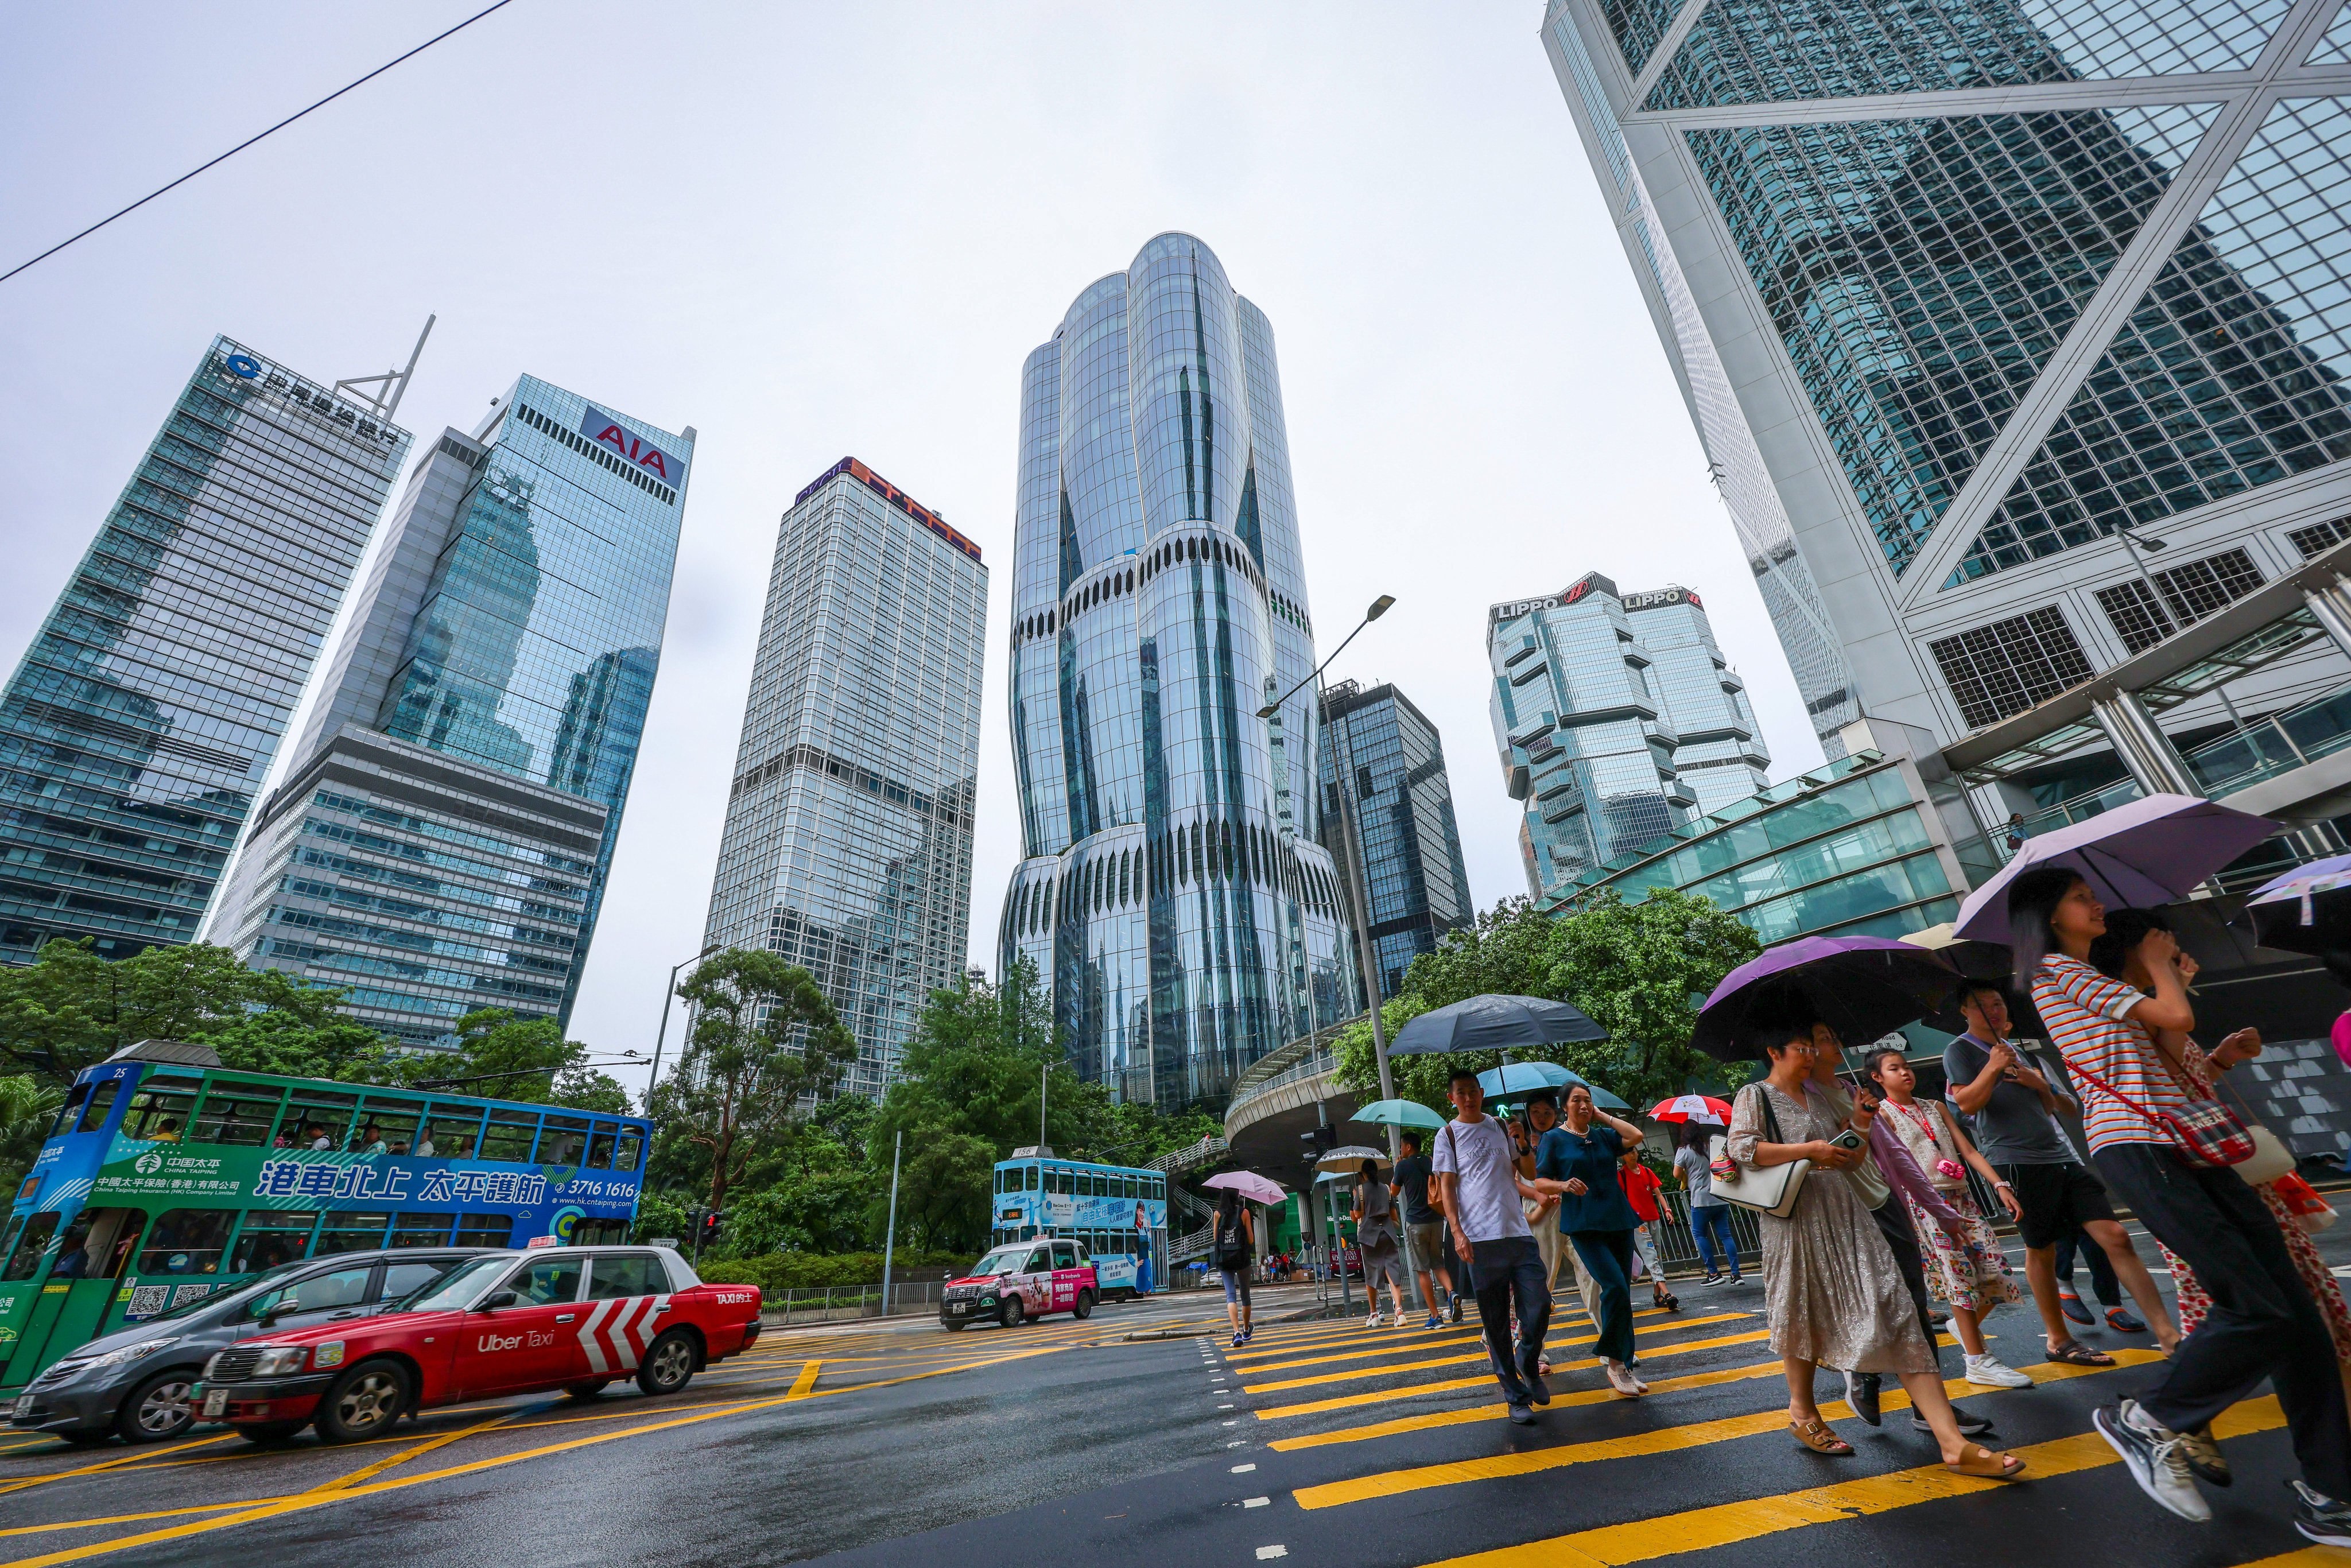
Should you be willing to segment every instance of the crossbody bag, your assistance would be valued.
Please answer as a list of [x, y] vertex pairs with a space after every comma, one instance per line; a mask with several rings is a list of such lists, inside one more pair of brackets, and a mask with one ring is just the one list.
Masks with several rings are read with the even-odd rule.
[[2266, 1128], [2246, 1120], [2224, 1103], [2215, 1099], [2187, 1099], [2179, 1107], [2149, 1110], [2113, 1087], [2089, 1069], [2069, 1060], [2067, 1067], [2074, 1076], [2083, 1079], [2160, 1131], [2189, 1165], [2204, 1168], [2231, 1168], [2251, 1185], [2261, 1185], [2294, 1171], [2297, 1162], [2290, 1150]]
[[[1809, 1158], [1800, 1158], [1784, 1164], [1765, 1167], [1734, 1164], [1734, 1176], [1713, 1177], [1712, 1194], [1733, 1205], [1784, 1220], [1792, 1215], [1813, 1163]], [[1784, 1143], [1768, 1091], [1756, 1084], [1769, 1141], [1775, 1144]], [[1719, 1140], [1727, 1151], [1727, 1137]], [[1710, 1145], [1719, 1140], [1710, 1137]], [[1710, 1155], [1718, 1153], [1710, 1146]]]

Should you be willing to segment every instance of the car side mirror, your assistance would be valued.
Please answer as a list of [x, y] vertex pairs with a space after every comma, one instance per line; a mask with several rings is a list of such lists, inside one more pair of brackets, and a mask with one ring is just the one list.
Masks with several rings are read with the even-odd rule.
[[493, 1292], [477, 1304], [474, 1310], [479, 1312], [491, 1312], [512, 1307], [517, 1304], [519, 1299], [513, 1290], [500, 1290]]

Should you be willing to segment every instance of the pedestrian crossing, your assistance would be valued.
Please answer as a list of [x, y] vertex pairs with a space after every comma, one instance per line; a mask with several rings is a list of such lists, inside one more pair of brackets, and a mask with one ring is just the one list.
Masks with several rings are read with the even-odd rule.
[[2145, 1500], [2088, 1418], [2092, 1410], [2146, 1385], [2163, 1358], [2147, 1335], [2083, 1333], [2117, 1364], [2091, 1368], [2046, 1361], [2030, 1304], [1994, 1315], [1991, 1351], [2034, 1380], [2029, 1389], [1990, 1388], [1950, 1378], [1945, 1389], [1961, 1408], [1995, 1423], [1984, 1443], [2026, 1459], [2026, 1481], [1966, 1478], [1943, 1468], [1931, 1437], [1914, 1429], [1907, 1397], [1887, 1378], [1879, 1427], [1867, 1427], [1843, 1403], [1838, 1375], [1824, 1371], [1817, 1391], [1820, 1412], [1858, 1451], [1844, 1458], [1802, 1450], [1789, 1433], [1782, 1365], [1771, 1354], [1760, 1281], [1710, 1291], [1677, 1310], [1636, 1312], [1635, 1346], [1648, 1397], [1627, 1400], [1604, 1384], [1598, 1361], [1573, 1354], [1598, 1335], [1570, 1293], [1556, 1298], [1550, 1337], [1552, 1401], [1531, 1429], [1509, 1423], [1475, 1322], [1369, 1330], [1361, 1319], [1265, 1325], [1240, 1349], [1217, 1335], [1203, 1355], [1217, 1399], [1231, 1400], [1256, 1444], [1228, 1479], [1266, 1501], [1247, 1511], [1259, 1558], [1328, 1555], [1317, 1544], [1339, 1539], [1357, 1544], [1349, 1560], [1519, 1568], [1596, 1568], [1672, 1558], [1693, 1564], [1797, 1563], [1824, 1552], [1867, 1561], [2054, 1563], [2045, 1531], [2055, 1510], [2075, 1523], [2110, 1514], [2118, 1556], [2154, 1568], [2351, 1568], [2351, 1553], [2308, 1547], [2294, 1533], [2284, 1479], [2295, 1473], [2276, 1399], [2264, 1391], [2215, 1423], [2240, 1479], [2231, 1492], [2209, 1492], [2226, 1531], [2179, 1522]]

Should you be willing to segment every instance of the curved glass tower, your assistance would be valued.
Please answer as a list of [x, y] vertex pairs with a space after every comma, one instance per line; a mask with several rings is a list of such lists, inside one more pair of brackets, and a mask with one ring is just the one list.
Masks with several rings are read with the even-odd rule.
[[1338, 870], [1317, 839], [1314, 691], [1296, 693], [1270, 721], [1255, 715], [1314, 668], [1271, 329], [1263, 314], [1232, 289], [1212, 251], [1187, 235], [1153, 238], [1129, 267], [1087, 287], [1025, 367], [1009, 705], [1026, 856], [1009, 886], [998, 945], [1004, 966], [1025, 955], [1051, 987], [1059, 1035], [1081, 1071], [1127, 1098], [1176, 1104], [1221, 1096], [1234, 1075], [1284, 1041], [1360, 1012]]

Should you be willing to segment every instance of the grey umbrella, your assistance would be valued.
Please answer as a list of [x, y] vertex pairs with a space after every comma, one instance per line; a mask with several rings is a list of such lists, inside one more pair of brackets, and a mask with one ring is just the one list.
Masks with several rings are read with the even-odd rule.
[[1389, 1047], [1391, 1055], [1520, 1049], [1552, 1044], [1605, 1040], [1608, 1033], [1579, 1009], [1565, 1002], [1524, 996], [1485, 994], [1425, 1013], [1406, 1022]]

